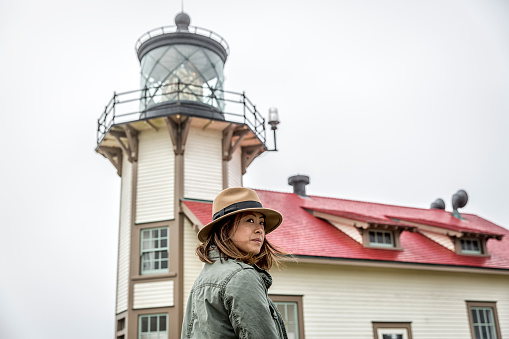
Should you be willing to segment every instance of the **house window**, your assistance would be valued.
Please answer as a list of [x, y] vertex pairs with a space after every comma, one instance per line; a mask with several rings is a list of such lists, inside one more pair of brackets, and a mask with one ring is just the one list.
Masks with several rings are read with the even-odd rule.
[[139, 316], [138, 339], [168, 339], [168, 318], [167, 314], [155, 314], [153, 315], [143, 315]]
[[369, 233], [369, 243], [371, 246], [386, 247], [394, 247], [394, 241], [393, 232], [389, 231], [374, 230], [370, 230]]
[[141, 274], [151, 274], [168, 272], [168, 253], [169, 249], [168, 238], [168, 227], [163, 227], [159, 228], [141, 229]]
[[373, 322], [373, 330], [375, 339], [412, 339], [411, 324], [410, 322]]
[[471, 331], [472, 337], [474, 339], [500, 339], [501, 337], [500, 328], [498, 322], [498, 317], [496, 307], [496, 303], [492, 302], [467, 302], [467, 306]]
[[304, 339], [303, 307], [302, 306], [302, 296], [278, 295], [270, 295], [269, 297], [273, 300], [282, 316], [284, 321], [288, 336], [288, 339]]
[[297, 309], [298, 307], [296, 302], [275, 302], [276, 305], [284, 320], [287, 331], [292, 338], [299, 338], [298, 327], [298, 320]]
[[473, 254], [482, 254], [482, 249], [480, 241], [477, 239], [460, 239], [460, 241], [462, 253]]

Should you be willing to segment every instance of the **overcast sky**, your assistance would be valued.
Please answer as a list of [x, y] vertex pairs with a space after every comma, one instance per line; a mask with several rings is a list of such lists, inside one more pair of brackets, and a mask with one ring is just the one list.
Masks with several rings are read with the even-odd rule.
[[[310, 175], [309, 194], [426, 208], [439, 196], [446, 201], [447, 210], [451, 209], [451, 196], [459, 189], [466, 189], [470, 199], [463, 211], [475, 214], [508, 228], [509, 152], [509, 2], [488, 0], [396, 0], [306, 1], [186, 0], [184, 9], [191, 15], [191, 25], [208, 28], [225, 37], [232, 49], [225, 68], [226, 89], [245, 93], [265, 116], [270, 106], [278, 107], [281, 121], [277, 140], [279, 152], [267, 152], [254, 161], [243, 180], [246, 187], [292, 192], [286, 178], [297, 173]], [[120, 181], [112, 164], [94, 151], [97, 119], [114, 92], [128, 91], [139, 88], [139, 63], [133, 49], [136, 39], [151, 28], [173, 24], [173, 18], [180, 10], [180, 1], [56, 1], [0, 1], [1, 128], [2, 162], [0, 261], [0, 338], [112, 338], [114, 334], [115, 290]]]

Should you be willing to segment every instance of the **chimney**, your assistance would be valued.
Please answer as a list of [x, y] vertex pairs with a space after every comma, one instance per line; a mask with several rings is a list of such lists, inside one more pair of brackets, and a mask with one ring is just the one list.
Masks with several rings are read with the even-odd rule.
[[288, 184], [294, 187], [294, 193], [302, 197], [307, 197], [306, 192], [305, 186], [310, 183], [310, 181], [309, 176], [305, 175], [295, 175], [288, 178]]

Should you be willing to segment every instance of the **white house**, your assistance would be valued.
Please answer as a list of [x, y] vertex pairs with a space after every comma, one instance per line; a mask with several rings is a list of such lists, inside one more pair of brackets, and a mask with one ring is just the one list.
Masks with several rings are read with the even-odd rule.
[[[263, 205], [281, 211], [284, 217], [283, 225], [267, 236], [271, 242], [295, 256], [282, 270], [272, 269], [274, 284], [270, 291], [275, 301], [281, 301], [281, 311], [286, 317], [288, 329], [294, 338], [487, 338], [501, 338], [509, 335], [509, 231], [475, 215], [454, 213], [439, 209], [421, 209], [339, 199], [257, 190]], [[211, 203], [182, 200], [182, 205], [189, 222], [185, 222], [184, 291], [185, 297], [201, 266], [193, 254], [196, 243], [194, 230], [211, 221]]]

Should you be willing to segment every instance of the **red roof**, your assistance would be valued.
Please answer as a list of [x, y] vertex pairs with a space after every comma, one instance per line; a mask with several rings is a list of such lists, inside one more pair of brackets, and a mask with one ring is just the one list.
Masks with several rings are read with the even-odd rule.
[[[300, 256], [409, 263], [461, 266], [498, 269], [509, 269], [509, 231], [476, 215], [462, 213], [463, 220], [456, 219], [448, 211], [433, 209], [423, 209], [331, 198], [312, 196], [302, 198], [295, 194], [260, 190], [256, 190], [264, 207], [275, 209], [282, 213], [284, 220], [280, 227], [267, 236], [273, 244], [292, 254]], [[495, 236], [503, 236], [502, 240], [488, 239], [487, 244], [489, 256], [473, 256], [457, 254], [417, 232], [403, 231], [400, 236], [401, 250], [367, 248], [326, 221], [314, 216], [306, 210], [321, 211], [330, 214], [370, 223], [384, 223], [392, 225], [406, 225], [405, 221], [433, 226], [460, 232], [479, 233]], [[184, 203], [203, 225], [211, 222], [212, 203], [185, 200]]]

